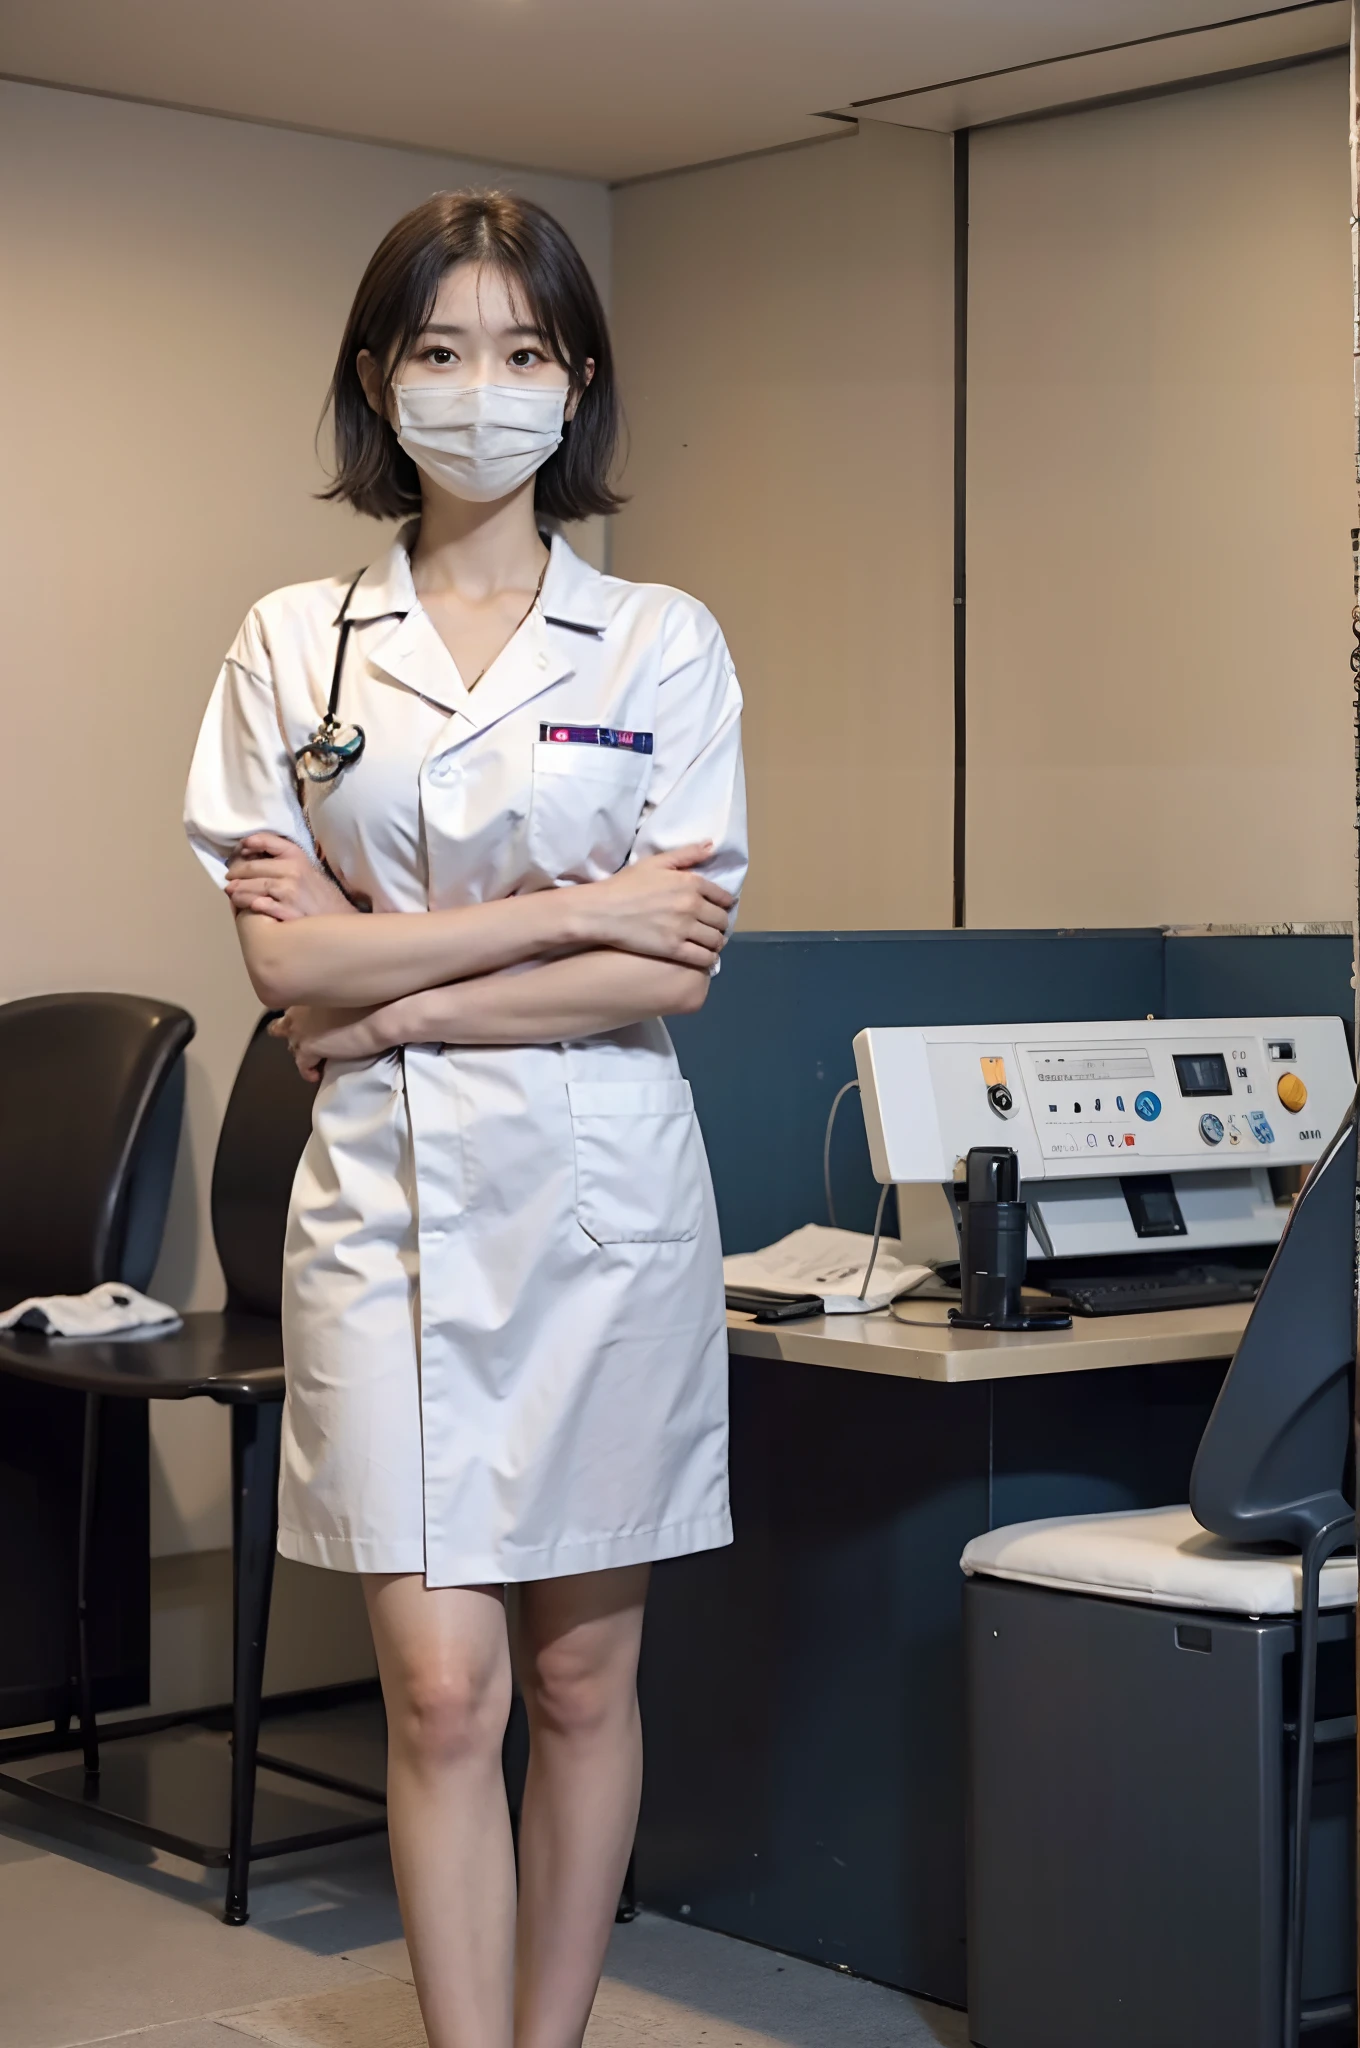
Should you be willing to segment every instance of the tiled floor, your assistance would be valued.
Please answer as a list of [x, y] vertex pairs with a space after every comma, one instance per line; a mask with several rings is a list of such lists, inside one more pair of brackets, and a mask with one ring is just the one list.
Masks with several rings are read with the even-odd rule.
[[[42, 1815], [0, 1794], [0, 2048], [65, 2048], [117, 2040], [118, 2048], [244, 2048], [251, 2039], [284, 2048], [424, 2048], [383, 1837], [256, 1867], [250, 1926], [229, 1930], [218, 1918], [222, 1876], [84, 1828], [77, 1819]], [[710, 1933], [645, 1915], [617, 1931], [586, 2043], [589, 2048], [967, 2048], [966, 2022], [957, 2013]]]

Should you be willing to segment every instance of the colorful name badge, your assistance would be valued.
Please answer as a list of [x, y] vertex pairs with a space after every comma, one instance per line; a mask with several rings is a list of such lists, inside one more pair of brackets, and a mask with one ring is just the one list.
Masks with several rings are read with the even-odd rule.
[[561, 725], [544, 723], [540, 725], [540, 742], [551, 743], [589, 745], [629, 751], [649, 756], [653, 751], [653, 733], [593, 726]]

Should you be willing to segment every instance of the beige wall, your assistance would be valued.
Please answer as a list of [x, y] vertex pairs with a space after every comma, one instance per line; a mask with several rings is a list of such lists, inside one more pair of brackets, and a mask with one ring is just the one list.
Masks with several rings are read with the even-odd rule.
[[1239, 922], [1348, 918], [1352, 894], [1349, 530], [1356, 514], [1351, 465], [1346, 70], [1341, 60], [1148, 102], [977, 134], [972, 143], [970, 348], [968, 921], [971, 926]]
[[[1351, 885], [1347, 534], [1351, 523], [1344, 69], [1332, 65], [974, 137], [971, 403], [969, 923], [1254, 922], [1347, 915]], [[345, 305], [367, 252], [397, 213], [434, 188], [494, 174], [450, 160], [0, 83], [0, 254], [8, 428], [3, 504], [5, 781], [0, 999], [63, 986], [139, 988], [184, 1003], [199, 1020], [176, 1205], [155, 1291], [180, 1304], [213, 1304], [221, 1289], [206, 1230], [207, 1182], [222, 1106], [255, 1009], [227, 918], [184, 846], [177, 821], [184, 768], [222, 647], [261, 590], [371, 556], [382, 531], [317, 503], [312, 433]], [[828, 143], [625, 187], [614, 195], [614, 307], [632, 446], [613, 565], [696, 591], [723, 622], [746, 690], [754, 855], [745, 928], [912, 927], [950, 920], [952, 159], [948, 138], [868, 124]], [[208, 1555], [227, 1539], [224, 1417], [204, 1403], [156, 1410], [157, 1704], [220, 1693], [220, 1562]], [[559, 213], [609, 287], [610, 194], [580, 181], [515, 178]], [[281, 1599], [326, 1620], [287, 1678], [344, 1675], [353, 1586], [307, 1598], [281, 1566]]]
[[632, 443], [624, 483], [633, 499], [614, 523], [612, 566], [623, 576], [674, 583], [702, 597], [723, 624], [744, 687], [753, 866], [743, 909], [744, 928], [909, 927], [949, 923], [952, 736], [950, 562], [952, 300], [951, 141], [940, 136], [870, 125], [830, 142], [624, 187], [615, 193], [614, 322]]
[[[179, 822], [184, 775], [199, 719], [223, 652], [251, 601], [274, 585], [361, 563], [386, 543], [383, 528], [312, 500], [321, 478], [312, 440], [344, 313], [365, 259], [394, 218], [434, 189], [495, 177], [482, 165], [0, 83], [0, 253], [6, 436], [0, 539], [6, 629], [0, 676], [6, 772], [0, 834], [4, 892], [0, 1001], [51, 989], [104, 987], [143, 991], [184, 1004], [199, 1022], [190, 1056], [187, 1125], [171, 1223], [153, 1291], [179, 1305], [215, 1305], [222, 1287], [207, 1229], [207, 1181], [225, 1097], [258, 1007], [242, 971], [229, 917], [185, 845]], [[154, 1543], [162, 1557], [228, 1541], [226, 1414], [206, 1402], [154, 1408]], [[599, 184], [520, 175], [511, 181], [557, 211], [608, 289], [609, 195]], [[158, 1705], [190, 1688], [181, 1575], [158, 1591], [158, 1617], [180, 1617], [158, 1651]]]

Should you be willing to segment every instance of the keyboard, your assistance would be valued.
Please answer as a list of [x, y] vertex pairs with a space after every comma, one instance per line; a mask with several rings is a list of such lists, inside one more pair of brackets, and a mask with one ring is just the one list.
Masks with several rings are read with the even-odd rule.
[[1227, 1268], [1191, 1269], [1174, 1273], [1124, 1274], [1071, 1279], [1054, 1277], [1049, 1282], [1054, 1292], [1069, 1300], [1073, 1313], [1089, 1317], [1158, 1311], [1176, 1308], [1221, 1306], [1254, 1301], [1262, 1276], [1246, 1270]]

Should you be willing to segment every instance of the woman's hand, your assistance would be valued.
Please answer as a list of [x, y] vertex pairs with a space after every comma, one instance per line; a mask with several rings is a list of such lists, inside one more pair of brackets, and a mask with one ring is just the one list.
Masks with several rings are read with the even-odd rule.
[[315, 915], [355, 912], [355, 906], [310, 853], [290, 840], [269, 832], [258, 832], [247, 836], [227, 870], [226, 892], [234, 911], [254, 912], [284, 922]]
[[652, 856], [630, 865], [608, 879], [581, 887], [572, 894], [585, 922], [588, 944], [708, 970], [724, 944], [735, 897], [720, 885], [693, 871], [712, 851], [711, 841]]
[[268, 1025], [269, 1034], [286, 1040], [303, 1078], [316, 1083], [327, 1060], [373, 1059], [402, 1040], [392, 1034], [399, 1005], [391, 1004], [364, 1010], [344, 1009], [304, 1005], [292, 1005]]

